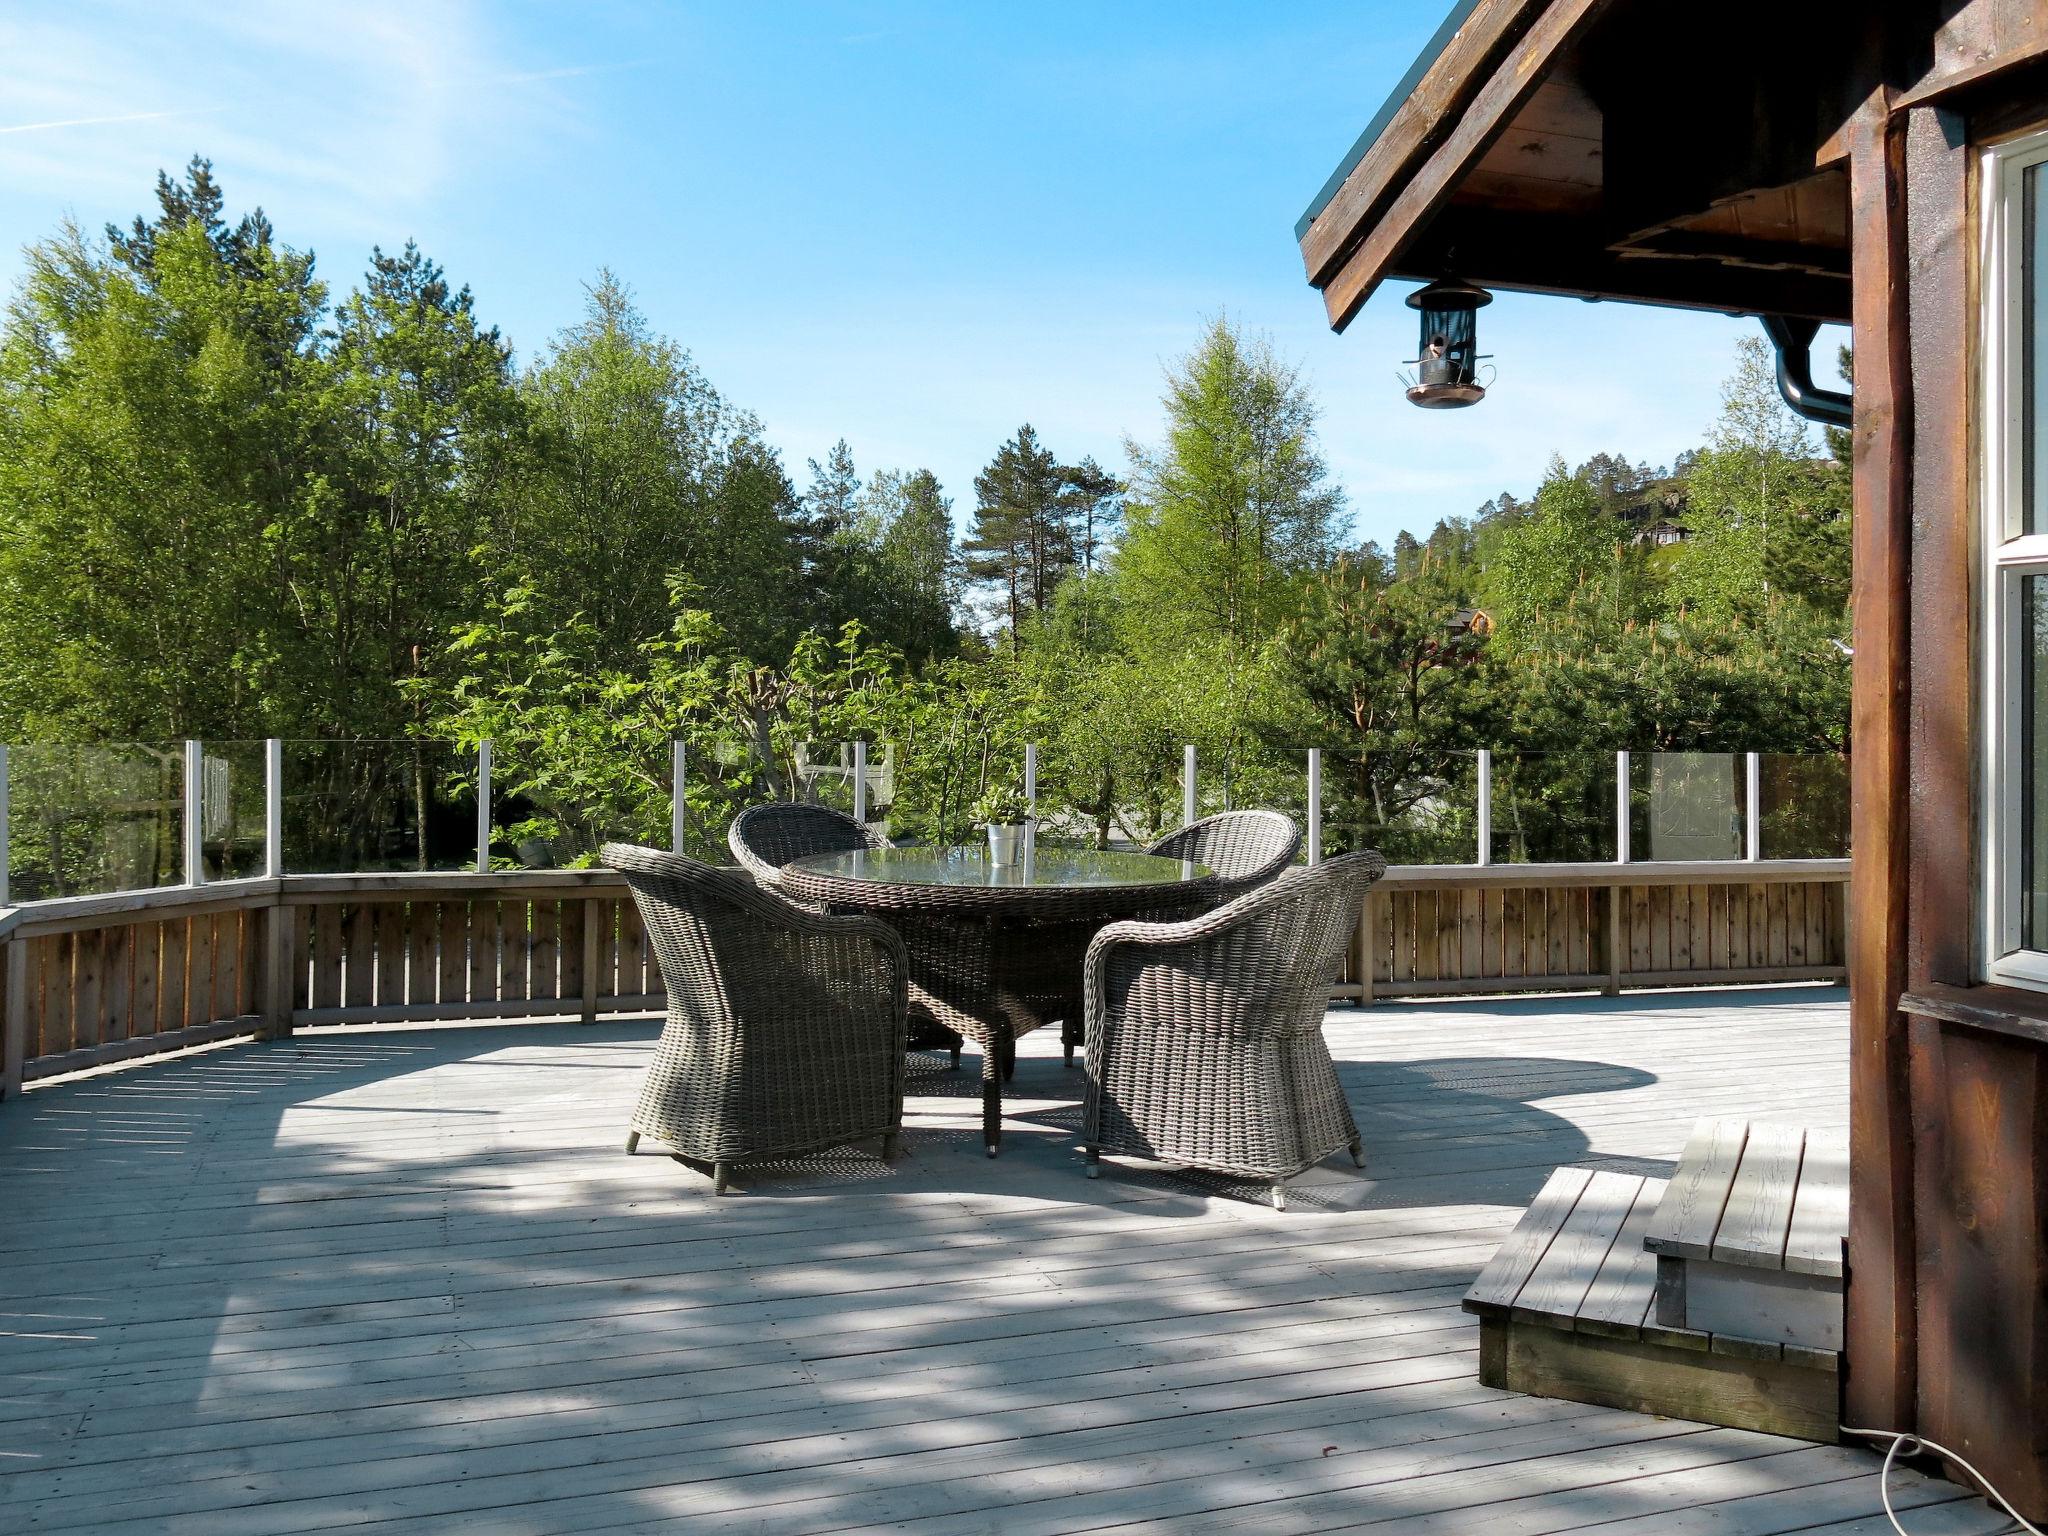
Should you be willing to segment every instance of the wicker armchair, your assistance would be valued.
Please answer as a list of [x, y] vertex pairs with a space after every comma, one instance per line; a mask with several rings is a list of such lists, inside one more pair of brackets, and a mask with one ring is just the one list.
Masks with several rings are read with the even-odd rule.
[[1195, 860], [1213, 870], [1221, 879], [1222, 898], [1227, 900], [1268, 882], [1293, 865], [1303, 840], [1300, 829], [1288, 816], [1269, 810], [1231, 811], [1193, 822], [1154, 843], [1147, 851], [1158, 856]]
[[630, 886], [656, 955], [668, 996], [667, 1021], [630, 1124], [625, 1150], [632, 1152], [643, 1134], [661, 1139], [682, 1157], [711, 1164], [715, 1193], [724, 1193], [733, 1165], [782, 1158], [880, 1136], [884, 1159], [892, 1155], [903, 1118], [908, 962], [901, 939], [873, 917], [828, 915], [800, 907], [738, 873], [651, 849], [607, 843], [601, 856]]
[[1088, 1075], [1082, 1133], [1091, 1178], [1103, 1151], [1163, 1160], [1271, 1182], [1273, 1205], [1285, 1209], [1284, 1180], [1347, 1146], [1362, 1167], [1362, 1144], [1321, 1033], [1331, 982], [1357, 924], [1360, 901], [1386, 868], [1379, 855], [1366, 851], [1297, 871], [1195, 919], [1174, 923], [1117, 922], [1102, 929], [1089, 948], [1085, 970]]
[[[737, 863], [765, 888], [782, 890], [781, 869], [793, 860], [815, 855], [892, 848], [892, 841], [859, 820], [829, 808], [812, 804], [777, 802], [748, 808], [735, 817], [728, 829], [728, 845]], [[921, 1017], [912, 1022], [909, 1043], [912, 1048], [947, 1050], [954, 1069], [961, 1064], [962, 1038], [956, 1031]]]
[[778, 802], [749, 807], [734, 818], [728, 830], [728, 845], [737, 863], [765, 887], [779, 888], [781, 867], [796, 859], [814, 855], [879, 849], [892, 846], [888, 839], [855, 818], [820, 805]]

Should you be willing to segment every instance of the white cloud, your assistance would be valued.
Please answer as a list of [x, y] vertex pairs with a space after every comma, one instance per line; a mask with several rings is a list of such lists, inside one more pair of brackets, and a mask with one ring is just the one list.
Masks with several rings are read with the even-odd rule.
[[24, 128], [0, 156], [0, 197], [72, 206], [89, 226], [104, 212], [132, 212], [160, 169], [179, 169], [196, 149], [214, 160], [234, 202], [313, 210], [328, 234], [385, 242], [482, 166], [511, 167], [575, 124], [574, 102], [543, 84], [610, 67], [518, 58], [495, 31], [490, 9], [462, 0], [429, 6], [398, 0], [366, 0], [320, 8], [227, 0], [202, 8], [113, 0], [33, 13], [0, 11], [0, 120]]

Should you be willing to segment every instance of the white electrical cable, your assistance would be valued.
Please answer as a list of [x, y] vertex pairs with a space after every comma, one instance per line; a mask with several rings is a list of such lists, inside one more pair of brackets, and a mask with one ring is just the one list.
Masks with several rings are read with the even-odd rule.
[[1870, 1439], [1891, 1441], [1880, 1472], [1880, 1494], [1884, 1512], [1894, 1529], [1902, 1536], [1912, 1536], [1901, 1523], [1891, 1503], [1889, 1484], [1894, 1465], [1899, 1456], [1930, 1452], [1959, 1467], [2029, 1536], [2048, 1536], [2022, 1516], [1978, 1470], [1960, 1455], [1922, 1436], [1889, 1430], [1869, 1430], [1843, 1426], [1842, 1433]]

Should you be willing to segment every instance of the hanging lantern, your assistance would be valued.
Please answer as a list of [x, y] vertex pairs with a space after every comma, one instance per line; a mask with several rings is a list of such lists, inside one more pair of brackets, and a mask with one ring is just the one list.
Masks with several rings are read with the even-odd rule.
[[1401, 375], [1410, 403], [1427, 408], [1467, 407], [1483, 398], [1494, 371], [1489, 367], [1482, 383], [1478, 365], [1489, 356], [1476, 352], [1476, 311], [1493, 300], [1488, 290], [1446, 278], [1409, 294], [1406, 303], [1420, 313], [1419, 356], [1408, 364], [1417, 372]]

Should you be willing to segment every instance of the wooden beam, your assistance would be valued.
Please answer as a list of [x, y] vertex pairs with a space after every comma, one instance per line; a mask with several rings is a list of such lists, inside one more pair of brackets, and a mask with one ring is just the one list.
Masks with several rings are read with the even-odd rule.
[[1300, 239], [1301, 252], [1309, 281], [1318, 286], [1327, 281], [1408, 168], [1441, 136], [1443, 123], [1452, 118], [1478, 88], [1492, 59], [1526, 24], [1543, 0], [1482, 0], [1395, 113]]
[[1976, 908], [1974, 704], [1971, 627], [1975, 506], [1971, 409], [1978, 397], [1970, 149], [1962, 119], [1934, 107], [1918, 107], [1905, 116], [1906, 238], [1913, 265], [1908, 304], [1912, 404], [1911, 481], [1916, 531], [1911, 558], [1911, 658], [1909, 983], [1969, 983], [1973, 978], [1972, 924], [1955, 918]]
[[1419, 168], [1402, 183], [1386, 207], [1322, 284], [1327, 312], [1334, 330], [1344, 330], [1417, 231], [1448, 200], [1462, 174], [1475, 164], [1540, 84], [1545, 71], [1605, 9], [1610, 0], [1554, 0], [1531, 23], [1459, 115], [1455, 127]]
[[1856, 362], [1853, 479], [1852, 869], [1850, 906], [1852, 1180], [1845, 1335], [1845, 1415], [1853, 1424], [1911, 1426], [1915, 1401], [1912, 1168], [1907, 1029], [1898, 1007], [1906, 975], [1909, 775], [1909, 568], [1912, 544], [1910, 461], [1912, 442], [1903, 121], [1893, 122], [1885, 93], [1879, 91], [1859, 114], [1849, 142]]
[[1851, 312], [1848, 274], [1830, 275], [1709, 260], [1658, 260], [1602, 245], [1600, 231], [1585, 220], [1493, 209], [1458, 201], [1444, 208], [1400, 255], [1386, 276], [1427, 280], [1455, 257], [1461, 276], [1487, 287], [1748, 314], [1777, 313], [1845, 323]]

